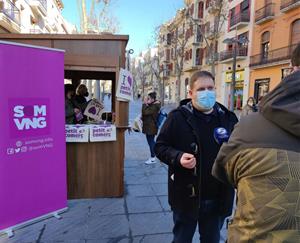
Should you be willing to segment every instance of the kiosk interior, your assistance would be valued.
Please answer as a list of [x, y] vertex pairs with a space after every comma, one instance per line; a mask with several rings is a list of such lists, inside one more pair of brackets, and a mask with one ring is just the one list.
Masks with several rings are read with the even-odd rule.
[[[116, 97], [116, 89], [118, 81], [120, 69], [125, 67], [125, 50], [129, 36], [107, 34], [103, 35], [53, 35], [1, 34], [0, 39], [9, 41], [65, 50], [65, 59], [64, 63], [65, 73], [65, 78], [70, 80], [75, 87], [80, 83], [80, 80], [111, 80], [112, 85], [111, 94], [111, 111], [115, 118], [112, 124], [106, 124], [98, 125], [94, 124], [86, 125], [83, 124], [67, 128], [66, 130], [85, 133], [86, 131], [88, 139], [84, 142], [67, 142], [67, 159], [68, 199], [83, 198], [110, 197], [119, 197], [123, 195], [124, 187], [123, 183], [124, 167], [124, 153], [125, 139], [124, 134], [128, 126], [128, 102], [118, 100]], [[113, 137], [110, 139], [95, 139], [95, 134], [106, 137]]]

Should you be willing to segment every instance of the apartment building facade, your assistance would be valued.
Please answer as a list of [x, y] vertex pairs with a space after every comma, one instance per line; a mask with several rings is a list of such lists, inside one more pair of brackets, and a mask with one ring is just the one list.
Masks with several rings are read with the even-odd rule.
[[[222, 46], [220, 39], [225, 33], [226, 14], [228, 2], [224, 0], [221, 10], [223, 11], [218, 13], [220, 7], [217, 0], [185, 0], [186, 8], [178, 10], [175, 18], [162, 26], [160, 34], [159, 49], [159, 53], [161, 57], [161, 68], [165, 69], [166, 90], [170, 90], [171, 101], [176, 102], [176, 91], [179, 84], [180, 86], [180, 99], [188, 98], [189, 81], [194, 72], [201, 70], [206, 70], [211, 72], [216, 75], [217, 100], [223, 103], [222, 96], [223, 92], [221, 88], [222, 86], [222, 66], [218, 60], [218, 52]], [[181, 48], [181, 54], [176, 56], [176, 48], [172, 44], [174, 39], [178, 41], [181, 35], [185, 42], [184, 48]], [[177, 59], [183, 56], [182, 74], [179, 82]], [[184, 41], [180, 40], [181, 44]]]
[[250, 87], [249, 94], [259, 100], [262, 97], [276, 86], [289, 72], [291, 54], [296, 45], [300, 42], [300, 0], [255, 0], [255, 23], [253, 27], [252, 49], [251, 53], [250, 64], [251, 71], [250, 76]]
[[228, 18], [225, 22], [225, 30], [220, 38], [220, 47], [218, 55], [218, 60], [220, 65], [221, 81], [221, 94], [220, 101], [227, 106], [230, 107], [231, 96], [231, 92], [234, 54], [236, 57], [236, 66], [235, 79], [236, 81], [234, 99], [234, 105], [235, 109], [241, 109], [246, 103], [249, 96], [250, 74], [250, 67], [249, 69], [250, 60], [251, 44], [254, 19], [254, 0], [232, 0], [228, 2], [227, 10], [228, 8]]
[[65, 20], [62, 15], [61, 12], [64, 6], [62, 0], [0, 0], [0, 33], [31, 33], [35, 34], [50, 33], [71, 34], [76, 32], [76, 27]]

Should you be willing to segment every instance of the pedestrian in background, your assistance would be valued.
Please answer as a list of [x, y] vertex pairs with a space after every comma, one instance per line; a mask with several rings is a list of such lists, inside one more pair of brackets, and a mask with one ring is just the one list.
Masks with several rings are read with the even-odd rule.
[[254, 112], [257, 112], [257, 105], [255, 99], [253, 97], [249, 97], [247, 101], [247, 104], [244, 106], [240, 115], [240, 118], [244, 116], [246, 116]]
[[80, 113], [77, 117], [77, 122], [79, 123], [83, 123], [87, 121], [87, 116], [83, 115], [86, 108], [88, 104], [87, 98], [89, 95], [88, 89], [87, 88], [85, 84], [80, 84], [77, 88], [76, 90], [76, 94], [74, 98], [74, 102], [76, 106], [80, 108]]
[[183, 101], [181, 106], [171, 112], [168, 116], [159, 134], [156, 142], [155, 151], [158, 158], [163, 162], [168, 165], [168, 195], [169, 203], [173, 212], [173, 218], [174, 224], [173, 231], [173, 243], [191, 243], [198, 223], [201, 243], [219, 243], [220, 239], [220, 231], [224, 221], [227, 216], [231, 215], [233, 202], [234, 192], [233, 188], [218, 181], [211, 174], [213, 163], [221, 146], [214, 138], [214, 132], [216, 128], [223, 127], [230, 133], [237, 122], [237, 117], [222, 105], [216, 102], [216, 98], [214, 78], [211, 73], [204, 71], [198, 71], [191, 77], [189, 95], [191, 101], [186, 104]]
[[160, 102], [156, 99], [156, 92], [152, 92], [148, 94], [148, 96], [144, 99], [144, 103], [142, 106], [142, 118], [143, 126], [142, 131], [146, 136], [147, 141], [150, 149], [150, 153], [151, 157], [146, 161], [145, 160], [145, 164], [151, 164], [156, 163], [155, 155], [154, 151], [155, 141], [155, 137], [158, 131], [157, 123], [157, 119], [161, 106]]
[[79, 108], [75, 106], [73, 101], [75, 93], [75, 89], [73, 85], [71, 84], [66, 84], [64, 85], [65, 95], [65, 120], [66, 124], [76, 124], [76, 113], [77, 115], [80, 111], [80, 109], [77, 109]]
[[261, 242], [300, 242], [300, 116], [300, 43], [292, 54], [293, 73], [289, 75], [272, 91], [263, 97], [259, 104], [259, 111], [248, 116], [242, 118], [232, 134], [228, 144], [224, 144], [216, 160], [212, 173], [219, 179], [237, 188], [237, 208], [232, 222], [229, 226], [229, 243]]

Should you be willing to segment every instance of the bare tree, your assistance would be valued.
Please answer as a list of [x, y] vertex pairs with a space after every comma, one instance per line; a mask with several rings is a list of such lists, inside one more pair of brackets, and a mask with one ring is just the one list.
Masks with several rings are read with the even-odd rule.
[[[227, 1], [223, 0], [212, 0], [207, 4], [209, 4], [208, 11], [210, 14], [203, 19], [194, 18], [192, 13], [195, 11], [190, 11], [189, 6], [186, 6], [186, 15], [187, 21], [195, 26], [200, 33], [206, 45], [207, 55], [205, 57], [209, 59], [208, 61], [211, 66], [211, 72], [214, 76], [216, 72], [216, 63], [218, 60], [218, 55], [217, 48], [218, 40], [221, 34], [226, 20], [228, 16], [228, 8]], [[215, 22], [211, 25], [209, 21], [212, 17]]]
[[132, 74], [135, 80], [138, 85], [137, 84], [137, 89], [142, 89], [142, 96], [145, 96], [145, 87], [147, 79], [149, 75], [149, 71], [147, 67], [147, 63], [143, 60], [139, 60], [137, 66], [132, 69]]
[[86, 0], [77, 0], [77, 4], [80, 18], [80, 26], [81, 32], [86, 34], [89, 33], [110, 32], [114, 33], [118, 31], [119, 27], [119, 23], [116, 17], [112, 16], [111, 6], [116, 0], [89, 0], [90, 6], [90, 10], [88, 14]]

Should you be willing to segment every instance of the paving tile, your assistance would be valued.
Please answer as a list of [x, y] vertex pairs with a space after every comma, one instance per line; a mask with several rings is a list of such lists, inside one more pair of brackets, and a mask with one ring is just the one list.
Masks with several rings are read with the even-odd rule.
[[153, 188], [149, 185], [127, 185], [127, 188], [128, 196], [134, 197], [133, 196], [139, 197], [137, 196], [153, 196], [155, 195], [153, 190], [151, 189]]
[[162, 183], [158, 184], [151, 184], [151, 186], [155, 194], [155, 195], [160, 196], [164, 196], [168, 195], [168, 185], [165, 183]]
[[146, 176], [144, 172], [143, 174], [131, 175], [125, 175], [125, 184], [130, 185], [147, 184], [149, 184], [149, 180], [147, 176]]
[[172, 232], [172, 217], [171, 213], [144, 213], [142, 214], [135, 214], [129, 215], [129, 223], [132, 231], [132, 235], [135, 236], [140, 236], [149, 234], [170, 233]]
[[133, 197], [127, 197], [126, 200], [127, 201], [128, 213], [139, 213], [156, 212], [160, 212], [163, 210], [157, 198], [155, 197], [137, 197], [139, 198]]
[[94, 200], [89, 203], [90, 209], [89, 214], [92, 215], [96, 213], [96, 214], [103, 215], [112, 215], [125, 214], [124, 202], [124, 198], [105, 198], [101, 199], [98, 199]]
[[163, 174], [157, 174], [149, 176], [149, 179], [150, 183], [154, 184], [157, 183], [167, 183], [167, 176]]
[[145, 235], [142, 240], [141, 243], [155, 243], [153, 242], [162, 243], [168, 243], [172, 242], [173, 238], [173, 236], [170, 232], [169, 234], [161, 234], [149, 235]]
[[165, 211], [169, 211], [171, 210], [170, 206], [168, 202], [168, 196], [159, 196], [158, 198], [162, 207]]
[[129, 226], [127, 218], [125, 215], [116, 215], [112, 216], [107, 216], [93, 217], [87, 222], [86, 227], [86, 239], [99, 239], [116, 238], [120, 238], [118, 239], [129, 237]]

